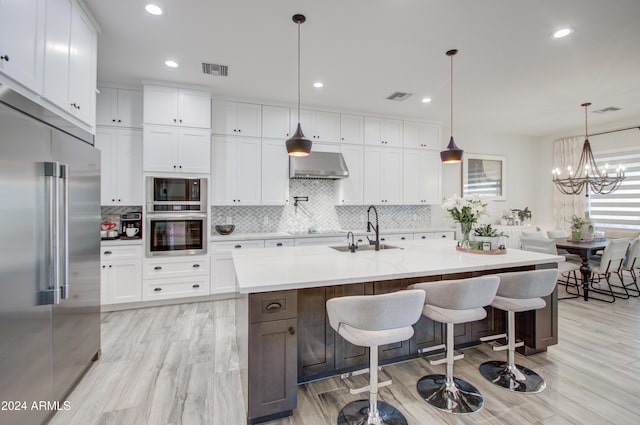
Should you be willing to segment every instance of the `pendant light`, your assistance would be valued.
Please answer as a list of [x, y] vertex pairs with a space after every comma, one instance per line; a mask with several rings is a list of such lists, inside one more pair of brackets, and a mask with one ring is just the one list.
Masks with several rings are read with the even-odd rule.
[[453, 56], [457, 54], [459, 50], [453, 49], [446, 52], [446, 55], [451, 58], [451, 93], [450, 91], [451, 101], [450, 103], [451, 107], [451, 123], [450, 128], [451, 134], [449, 143], [446, 149], [440, 152], [441, 160], [444, 163], [458, 163], [462, 161], [463, 150], [458, 147], [457, 146], [454, 141], [453, 134]]
[[305, 137], [302, 131], [300, 121], [300, 25], [306, 21], [306, 17], [301, 14], [295, 14], [292, 18], [293, 22], [298, 25], [298, 71], [297, 69], [298, 77], [298, 122], [296, 130], [293, 136], [286, 141], [286, 147], [289, 156], [307, 156], [311, 153], [312, 141], [306, 138]]

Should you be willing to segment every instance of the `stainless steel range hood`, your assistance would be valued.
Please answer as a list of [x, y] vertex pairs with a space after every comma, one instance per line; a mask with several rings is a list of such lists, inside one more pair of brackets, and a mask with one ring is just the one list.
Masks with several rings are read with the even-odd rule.
[[306, 157], [289, 157], [289, 164], [290, 178], [307, 179], [340, 179], [349, 177], [349, 172], [343, 157], [341, 153], [325, 152], [312, 152]]

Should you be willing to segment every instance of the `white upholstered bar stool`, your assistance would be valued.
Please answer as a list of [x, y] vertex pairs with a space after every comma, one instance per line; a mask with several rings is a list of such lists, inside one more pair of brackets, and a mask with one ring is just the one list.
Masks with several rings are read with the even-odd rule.
[[370, 347], [369, 382], [369, 400], [360, 400], [349, 403], [338, 414], [338, 425], [390, 424], [399, 425], [406, 425], [407, 421], [397, 409], [387, 403], [378, 400], [378, 346], [408, 340], [414, 333], [412, 325], [419, 320], [424, 302], [424, 292], [417, 290], [405, 290], [392, 293], [377, 295], [340, 297], [327, 300], [326, 307], [330, 325], [339, 335], [354, 345]]
[[463, 359], [464, 355], [454, 355], [454, 325], [484, 319], [487, 314], [483, 307], [489, 305], [494, 298], [499, 284], [499, 278], [494, 275], [467, 279], [414, 284], [408, 288], [413, 289], [421, 289], [426, 293], [425, 303], [422, 314], [432, 320], [446, 324], [446, 358], [429, 362], [435, 364], [446, 363], [446, 375], [435, 374], [422, 377], [417, 383], [417, 390], [424, 400], [431, 405], [449, 413], [470, 413], [480, 410], [484, 403], [483, 395], [471, 384], [459, 378], [453, 377], [453, 365], [455, 360]]
[[[546, 385], [544, 379], [531, 369], [515, 364], [515, 349], [524, 343], [516, 343], [515, 336], [515, 313], [544, 308], [546, 304], [542, 297], [550, 295], [554, 290], [558, 276], [558, 269], [545, 269], [520, 272], [503, 273], [498, 275], [500, 280], [499, 288], [491, 306], [507, 312], [508, 321], [507, 326], [507, 346], [494, 347], [495, 351], [508, 350], [508, 361], [491, 361], [481, 364], [479, 369], [482, 375], [492, 383], [511, 391], [527, 393], [537, 393], [542, 391]], [[497, 337], [480, 338], [484, 341], [489, 341]]]

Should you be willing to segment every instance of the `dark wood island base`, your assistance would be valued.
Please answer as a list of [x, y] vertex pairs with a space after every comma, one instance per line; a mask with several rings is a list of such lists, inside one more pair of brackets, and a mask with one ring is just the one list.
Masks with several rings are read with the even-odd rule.
[[[297, 404], [297, 384], [368, 367], [368, 349], [350, 344], [334, 332], [329, 325], [325, 305], [327, 300], [334, 297], [380, 294], [402, 290], [413, 283], [466, 278], [497, 273], [558, 267], [555, 263], [500, 269], [349, 284], [240, 295], [237, 300], [236, 321], [240, 359], [247, 412], [247, 423], [254, 424], [291, 415]], [[546, 351], [547, 347], [557, 343], [557, 290], [545, 300], [547, 304], [544, 309], [521, 313], [516, 316], [517, 337], [526, 344], [518, 350], [525, 355]], [[432, 321], [423, 316], [414, 327], [415, 334], [410, 340], [379, 347], [381, 365], [418, 357], [418, 350], [443, 343], [443, 324]], [[481, 337], [506, 332], [506, 313], [487, 306], [487, 317], [483, 320], [455, 326], [455, 343], [457, 349], [478, 344]]]

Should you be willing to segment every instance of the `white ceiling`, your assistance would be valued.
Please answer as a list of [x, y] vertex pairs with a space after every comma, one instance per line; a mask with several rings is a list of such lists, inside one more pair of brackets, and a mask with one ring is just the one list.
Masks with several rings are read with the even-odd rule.
[[[640, 117], [640, 0], [540, 0], [530, 1], [492, 0], [156, 0], [166, 13], [158, 18], [144, 12], [145, 0], [84, 0], [101, 26], [98, 62], [98, 81], [133, 85], [151, 79], [209, 86], [214, 96], [296, 104], [296, 60], [297, 28], [290, 18], [296, 13], [306, 14], [307, 20], [301, 27], [302, 53], [302, 105], [414, 118], [449, 123], [450, 60], [444, 52], [455, 47], [460, 51], [454, 60], [454, 128], [533, 136], [547, 135], [581, 127], [584, 119], [580, 103], [592, 101], [592, 111], [615, 105], [621, 111], [589, 116], [589, 123], [596, 124]], [[200, 62], [204, 61], [229, 65], [229, 78], [201, 75]], [[576, 31], [566, 39], [554, 40], [549, 36], [556, 28], [571, 25]], [[384, 98], [396, 90], [415, 94], [404, 102], [391, 102]], [[163, 65], [166, 59], [175, 59], [181, 66], [172, 70]], [[325, 82], [323, 90], [311, 87], [316, 79]], [[423, 96], [432, 97], [432, 104], [420, 103]]]

